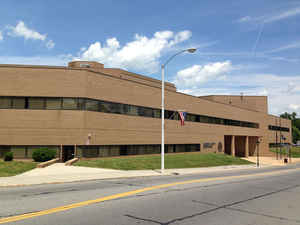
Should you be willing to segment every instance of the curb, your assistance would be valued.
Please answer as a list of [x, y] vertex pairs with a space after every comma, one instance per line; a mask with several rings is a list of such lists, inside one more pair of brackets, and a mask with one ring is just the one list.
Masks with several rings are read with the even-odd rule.
[[70, 166], [79, 160], [79, 158], [74, 158], [65, 162], [65, 166]]
[[59, 161], [59, 158], [56, 158], [42, 163], [39, 163], [37, 166], [37, 168], [44, 168], [53, 164]]

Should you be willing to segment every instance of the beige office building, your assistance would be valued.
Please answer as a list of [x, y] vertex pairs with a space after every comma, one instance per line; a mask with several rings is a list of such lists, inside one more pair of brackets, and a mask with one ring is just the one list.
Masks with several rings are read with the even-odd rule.
[[[16, 158], [30, 158], [34, 149], [44, 146], [56, 149], [58, 154], [64, 161], [75, 156], [88, 157], [99, 157], [138, 154], [160, 153], [161, 133], [161, 81], [119, 69], [105, 68], [102, 63], [77, 61], [69, 63], [68, 67], [46, 66], [0, 65], [0, 158], [8, 151], [13, 151]], [[193, 151], [223, 153], [239, 156], [252, 156], [259, 149], [261, 155], [270, 155], [269, 146], [281, 141], [287, 143], [291, 143], [291, 121], [273, 116], [268, 114], [268, 107], [267, 96], [203, 96], [199, 97], [183, 94], [176, 91], [176, 87], [170, 83], [165, 83], [165, 141], [167, 153]], [[178, 113], [179, 109], [187, 112], [185, 125], [181, 126]]]

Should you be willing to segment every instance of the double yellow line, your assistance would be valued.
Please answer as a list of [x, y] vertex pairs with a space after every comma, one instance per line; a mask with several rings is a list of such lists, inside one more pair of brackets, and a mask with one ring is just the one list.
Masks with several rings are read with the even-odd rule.
[[116, 194], [100, 198], [76, 203], [58, 207], [40, 211], [32, 213], [23, 214], [21, 215], [8, 217], [0, 219], [0, 224], [1, 224], [23, 220], [35, 217], [51, 214], [68, 210], [89, 205], [106, 201], [121, 198], [138, 194], [143, 192], [166, 188], [174, 186], [181, 185], [196, 183], [225, 180], [236, 179], [256, 177], [265, 176], [276, 175], [289, 172], [300, 170], [300, 167], [295, 169], [289, 169], [282, 171], [269, 172], [254, 174], [235, 176], [218, 177], [212, 178], [207, 178], [177, 182], [153, 186], [132, 191], [121, 193]]

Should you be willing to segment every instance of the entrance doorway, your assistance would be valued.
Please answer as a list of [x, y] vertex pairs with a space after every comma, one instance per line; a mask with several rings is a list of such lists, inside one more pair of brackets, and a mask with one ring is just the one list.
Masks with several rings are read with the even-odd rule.
[[225, 154], [231, 155], [231, 150], [232, 140], [232, 136], [230, 135], [225, 135], [224, 138], [224, 142]]
[[62, 153], [62, 161], [65, 162], [69, 160], [74, 158], [74, 146], [63, 146]]

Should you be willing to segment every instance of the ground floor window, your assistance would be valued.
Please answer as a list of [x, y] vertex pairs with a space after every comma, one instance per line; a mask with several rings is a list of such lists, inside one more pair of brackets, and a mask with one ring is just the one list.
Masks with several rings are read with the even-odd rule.
[[[72, 157], [96, 158], [101, 157], [108, 157], [117, 156], [132, 155], [155, 154], [161, 154], [161, 145], [159, 144], [154, 145], [148, 144], [150, 145], [93, 145], [63, 146], [63, 153], [65, 152], [67, 147], [72, 147], [73, 151]], [[35, 149], [48, 147], [50, 149], [55, 149], [57, 152], [57, 157], [62, 157], [60, 156], [65, 155], [60, 152], [61, 150], [61, 146], [0, 146], [0, 158], [3, 158], [5, 153], [10, 151], [14, 153], [14, 158], [32, 158], [32, 154]], [[165, 153], [190, 152], [201, 152], [201, 144], [165, 144]]]

